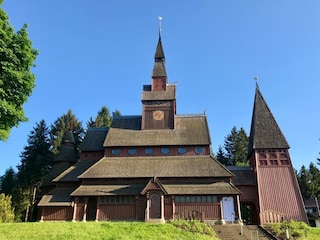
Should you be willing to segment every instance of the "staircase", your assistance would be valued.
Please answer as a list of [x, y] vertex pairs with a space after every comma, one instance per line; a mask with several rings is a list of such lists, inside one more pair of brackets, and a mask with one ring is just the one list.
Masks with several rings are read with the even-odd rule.
[[218, 238], [222, 240], [273, 240], [278, 238], [276, 238], [271, 236], [262, 230], [259, 226], [255, 225], [243, 225], [242, 227], [238, 224], [229, 224], [225, 225], [212, 225], [213, 230], [215, 231]]

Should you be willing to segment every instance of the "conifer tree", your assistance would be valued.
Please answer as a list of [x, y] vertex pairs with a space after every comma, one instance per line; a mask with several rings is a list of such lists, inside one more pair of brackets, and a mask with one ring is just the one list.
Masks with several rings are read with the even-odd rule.
[[53, 155], [50, 149], [51, 149], [49, 134], [49, 130], [44, 120], [41, 120], [33, 129], [28, 137], [28, 145], [24, 147], [24, 151], [20, 154], [21, 161], [18, 166], [17, 181], [13, 196], [13, 201], [17, 215], [24, 215], [24, 221], [28, 220], [29, 214], [28, 212], [34, 201], [37, 196], [36, 195], [39, 191], [39, 187], [50, 170], [52, 163], [53, 159]]
[[68, 131], [72, 130], [75, 141], [76, 152], [79, 154], [80, 150], [80, 145], [82, 141], [84, 133], [84, 130], [82, 126], [82, 122], [78, 120], [76, 116], [73, 114], [72, 110], [68, 110], [68, 112], [57, 119], [51, 126], [50, 135], [52, 147], [52, 152], [56, 155], [59, 153], [61, 145], [62, 145], [64, 137]]
[[242, 127], [238, 131], [236, 127], [233, 127], [229, 135], [225, 138], [224, 147], [226, 153], [225, 155], [228, 160], [230, 165], [239, 166], [247, 166], [248, 164], [247, 158], [248, 144], [248, 137], [245, 131]]
[[11, 195], [13, 194], [13, 190], [16, 184], [16, 174], [12, 167], [10, 167], [10, 168], [6, 170], [4, 175], [0, 178], [0, 193], [4, 193], [6, 195]]
[[117, 110], [111, 114], [113, 115], [111, 117], [109, 109], [105, 106], [103, 106], [100, 111], [98, 111], [97, 115], [94, 121], [92, 117], [91, 116], [88, 122], [85, 124], [87, 124], [87, 128], [91, 128], [98, 127], [96, 128], [105, 127], [110, 127], [112, 123], [114, 115], [115, 116], [120, 116], [121, 114], [119, 110]]
[[35, 76], [31, 71], [31, 67], [34, 66], [34, 62], [38, 53], [38, 51], [32, 48], [32, 44], [28, 37], [27, 27], [26, 23], [19, 31], [15, 33], [13, 28], [9, 22], [8, 17], [5, 12], [1, 7], [3, 0], [0, 0], [0, 79], [0, 140], [6, 141], [10, 133], [11, 128], [19, 125], [19, 123], [27, 120], [23, 109], [23, 105], [31, 94], [35, 86]]
[[230, 166], [231, 165], [228, 158], [226, 157], [224, 152], [221, 146], [221, 144], [218, 149], [218, 151], [216, 157], [218, 161], [222, 164], [226, 166]]

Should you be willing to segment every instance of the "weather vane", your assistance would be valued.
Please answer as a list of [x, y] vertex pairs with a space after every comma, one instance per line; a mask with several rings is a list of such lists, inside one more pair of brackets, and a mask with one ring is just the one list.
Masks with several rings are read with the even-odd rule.
[[254, 76], [254, 79], [257, 83], [258, 79], [258, 76]]
[[163, 16], [159, 16], [158, 18], [159, 22], [159, 32], [161, 32], [162, 31], [161, 24], [163, 18], [161, 17]]

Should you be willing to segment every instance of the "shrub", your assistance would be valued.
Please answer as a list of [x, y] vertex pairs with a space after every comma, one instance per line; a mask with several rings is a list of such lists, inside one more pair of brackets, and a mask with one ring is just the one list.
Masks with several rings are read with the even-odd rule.
[[275, 235], [279, 237], [284, 238], [286, 237], [286, 229], [288, 229], [289, 233], [291, 239], [294, 239], [303, 238], [307, 236], [307, 231], [308, 233], [309, 228], [307, 224], [303, 222], [299, 222], [291, 220], [289, 221], [285, 221], [281, 223], [279, 223], [271, 224], [270, 227], [271, 230]]
[[10, 195], [6, 196], [3, 192], [1, 195], [0, 193], [0, 223], [9, 222], [13, 222], [14, 220], [14, 210], [11, 204], [11, 197]]
[[213, 229], [208, 225], [197, 220], [186, 221], [184, 220], [171, 220], [168, 222], [178, 228], [183, 229], [183, 230], [198, 233], [213, 236], [215, 235]]

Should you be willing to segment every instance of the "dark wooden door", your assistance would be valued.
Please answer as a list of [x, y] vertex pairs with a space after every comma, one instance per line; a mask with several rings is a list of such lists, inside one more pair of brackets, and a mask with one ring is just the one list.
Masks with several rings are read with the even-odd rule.
[[161, 209], [160, 196], [157, 194], [152, 194], [150, 197], [150, 218], [161, 218]]
[[97, 198], [95, 197], [89, 197], [88, 201], [87, 210], [87, 220], [91, 221], [96, 219], [96, 215], [97, 203]]

